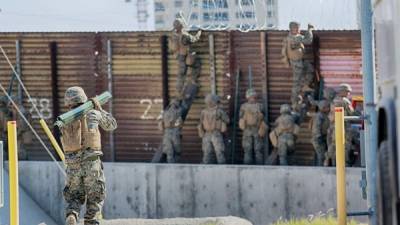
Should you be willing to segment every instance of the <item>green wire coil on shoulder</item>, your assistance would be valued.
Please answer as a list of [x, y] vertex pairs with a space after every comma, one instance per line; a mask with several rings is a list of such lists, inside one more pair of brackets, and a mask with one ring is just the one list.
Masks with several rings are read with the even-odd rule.
[[[83, 104], [78, 107], [67, 112], [57, 117], [57, 120], [54, 125], [59, 127], [60, 128], [71, 123], [72, 122], [79, 119], [89, 112], [90, 110], [94, 109], [94, 105], [92, 101], [89, 100]], [[95, 97], [94, 98], [98, 100], [101, 105], [103, 105], [109, 101], [112, 97], [112, 95], [107, 91], [103, 93], [102, 94]]]

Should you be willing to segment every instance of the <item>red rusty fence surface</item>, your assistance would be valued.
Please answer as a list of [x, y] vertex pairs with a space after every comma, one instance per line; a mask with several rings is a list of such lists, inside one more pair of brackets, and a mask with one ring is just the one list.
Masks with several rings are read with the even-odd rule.
[[[0, 42], [13, 63], [17, 62], [16, 53], [16, 40], [20, 43], [20, 63], [22, 79], [33, 97], [36, 104], [48, 123], [52, 124], [56, 114], [67, 111], [62, 100], [66, 87], [78, 85], [83, 87], [90, 97], [108, 89], [108, 66], [112, 66], [113, 112], [118, 121], [119, 127], [114, 133], [114, 144], [110, 145], [107, 132], [103, 134], [105, 161], [112, 159], [111, 147], [113, 145], [115, 161], [131, 161], [149, 162], [160, 143], [162, 134], [157, 127], [157, 121], [164, 104], [176, 95], [175, 88], [177, 65], [175, 57], [168, 47], [168, 33], [162, 32], [113, 32], [109, 33], [0, 33]], [[202, 155], [200, 139], [197, 135], [196, 127], [203, 104], [204, 96], [211, 91], [211, 86], [215, 85], [217, 93], [221, 97], [223, 107], [233, 117], [236, 69], [240, 67], [241, 75], [239, 84], [240, 102], [245, 102], [244, 94], [248, 84], [248, 65], [252, 67], [253, 85], [266, 109], [268, 122], [273, 122], [279, 114], [279, 106], [290, 101], [292, 79], [291, 70], [284, 67], [280, 60], [280, 51], [282, 40], [287, 31], [243, 32], [205, 32], [200, 42], [194, 46], [202, 61], [202, 68], [199, 80], [201, 86], [184, 126], [182, 144], [183, 152], [182, 159], [183, 163], [200, 163]], [[341, 83], [346, 82], [351, 84], [356, 95], [362, 95], [361, 51], [360, 31], [316, 31], [316, 44], [307, 47], [307, 57], [315, 62], [325, 86], [334, 87]], [[314, 155], [307, 123], [303, 123], [301, 133], [298, 139], [294, 159], [296, 165], [312, 165]], [[28, 149], [29, 160], [45, 160], [50, 159], [37, 140]], [[232, 144], [236, 145], [235, 160], [240, 164], [242, 155], [240, 130], [234, 143], [230, 134], [226, 135], [228, 159]], [[8, 87], [12, 72], [1, 55], [0, 60], [0, 82]], [[33, 124], [47, 144], [51, 146], [39, 126], [37, 118], [28, 99], [24, 96], [24, 105], [29, 112], [33, 112]], [[111, 41], [111, 64], [107, 57], [107, 41]], [[214, 85], [210, 77], [210, 69], [215, 69], [216, 80]], [[214, 39], [214, 54], [210, 52], [210, 34]], [[272, 149], [266, 147], [266, 152]]]

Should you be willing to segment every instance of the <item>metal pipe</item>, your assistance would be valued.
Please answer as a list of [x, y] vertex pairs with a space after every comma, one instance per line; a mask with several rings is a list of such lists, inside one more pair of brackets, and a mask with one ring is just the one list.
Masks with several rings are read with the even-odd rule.
[[163, 109], [164, 109], [168, 106], [169, 102], [169, 95], [168, 76], [168, 37], [167, 35], [163, 35], [161, 38], [161, 60], [162, 64], [161, 68], [162, 78], [162, 93], [163, 105]]
[[231, 163], [233, 164], [235, 163], [236, 145], [237, 127], [239, 100], [239, 84], [240, 74], [240, 70], [241, 69], [237, 68], [235, 83], [235, 87], [234, 106], [234, 112], [233, 127], [231, 147]]
[[[58, 92], [59, 94], [58, 75], [57, 52], [58, 47], [56, 42], [52, 42], [49, 44], [50, 54], [51, 74], [52, 94], [52, 105], [53, 123], [56, 122], [56, 118], [60, 113], [60, 108], [59, 97]], [[60, 132], [57, 126], [53, 128], [55, 138], [59, 146], [60, 140]]]
[[4, 205], [4, 169], [3, 165], [4, 161], [3, 154], [3, 141], [0, 141], [0, 207], [1, 209]]
[[372, 213], [368, 211], [364, 211], [366, 212], [351, 212], [347, 213], [347, 216], [351, 217], [360, 216], [368, 216]]
[[346, 225], [346, 207], [347, 203], [346, 198], [346, 182], [345, 159], [345, 140], [344, 117], [344, 111], [343, 107], [335, 107], [335, 129], [336, 151], [336, 174], [337, 180], [337, 205], [338, 225]]
[[[108, 83], [108, 91], [109, 91], [112, 96], [113, 94], [113, 83], [112, 64], [112, 44], [111, 40], [107, 40], [107, 63]], [[110, 132], [109, 133], [109, 142], [111, 159], [109, 159], [113, 162], [115, 162], [115, 153], [114, 136], [114, 132], [112, 131]], [[110, 99], [109, 106], [109, 113], [113, 114], [113, 101], [114, 100]]]
[[8, 137], [9, 165], [9, 192], [10, 198], [9, 196], [10, 214], [10, 225], [19, 225], [19, 195], [18, 172], [18, 160], [17, 137], [17, 132], [16, 121], [8, 121], [7, 124]]
[[[16, 39], [16, 70], [20, 76], [22, 80], [21, 59], [20, 41]], [[23, 93], [20, 83], [18, 86], [18, 104], [21, 105], [22, 105], [23, 101]]]
[[45, 132], [49, 139], [51, 143], [55, 149], [58, 155], [64, 164], [65, 164], [65, 156], [63, 152], [58, 143], [51, 132], [48, 126], [44, 120], [45, 119], [40, 119], [40, 121], [39, 121], [42, 128]]
[[375, 106], [376, 106], [376, 86], [374, 50], [374, 27], [372, 17], [373, 16], [371, 0], [361, 0], [361, 30], [362, 52], [363, 85], [365, 117], [365, 139], [366, 161], [368, 200], [368, 206], [370, 211], [372, 212], [369, 216], [369, 225], [377, 225], [376, 209], [377, 207], [376, 196], [377, 192], [376, 188], [377, 152], [377, 114]]
[[214, 42], [214, 36], [213, 34], [209, 34], [209, 56], [210, 74], [210, 78], [211, 92], [212, 94], [216, 94], [216, 74], [215, 61]]
[[250, 64], [248, 67], [248, 80], [249, 84], [248, 82], [248, 87], [249, 89], [253, 88], [253, 83], [252, 68]]

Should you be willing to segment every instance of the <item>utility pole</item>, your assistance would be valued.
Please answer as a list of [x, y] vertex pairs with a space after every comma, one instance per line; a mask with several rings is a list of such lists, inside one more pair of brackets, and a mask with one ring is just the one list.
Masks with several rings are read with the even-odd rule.
[[377, 225], [377, 218], [376, 214], [377, 206], [376, 196], [377, 190], [376, 191], [377, 168], [377, 126], [376, 95], [376, 84], [374, 50], [374, 30], [372, 6], [371, 0], [361, 0], [361, 30], [362, 52], [363, 89], [364, 99], [365, 121], [365, 141], [367, 184], [367, 198], [370, 215], [369, 216], [369, 225]]

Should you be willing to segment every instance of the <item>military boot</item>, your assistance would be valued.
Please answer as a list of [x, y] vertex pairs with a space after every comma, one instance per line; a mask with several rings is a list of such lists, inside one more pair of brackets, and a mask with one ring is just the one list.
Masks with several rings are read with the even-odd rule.
[[65, 225], [77, 225], [77, 220], [75, 216], [76, 215], [70, 214], [69, 214], [66, 219]]

